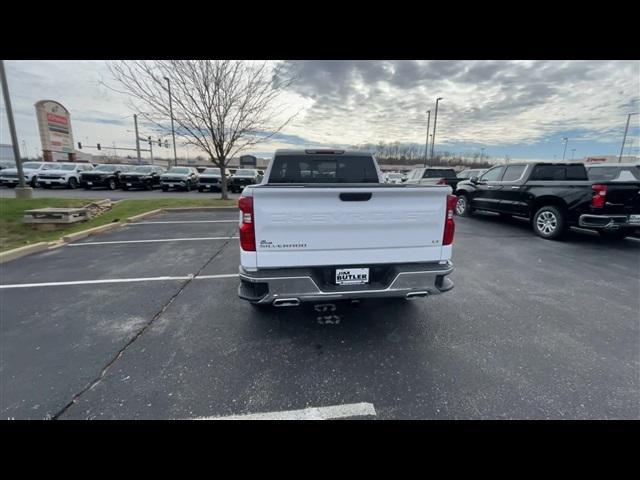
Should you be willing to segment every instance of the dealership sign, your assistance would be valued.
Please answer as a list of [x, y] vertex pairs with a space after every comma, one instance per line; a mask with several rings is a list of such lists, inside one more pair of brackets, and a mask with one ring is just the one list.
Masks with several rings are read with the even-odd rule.
[[35, 103], [36, 112], [42, 147], [43, 151], [70, 153], [74, 152], [70, 116], [68, 110], [58, 102], [50, 100], [43, 100]]

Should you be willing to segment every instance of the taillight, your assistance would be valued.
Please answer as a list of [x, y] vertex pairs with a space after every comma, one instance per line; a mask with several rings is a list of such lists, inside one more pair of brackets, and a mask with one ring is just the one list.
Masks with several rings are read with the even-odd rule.
[[455, 230], [454, 213], [457, 202], [457, 196], [453, 195], [447, 195], [447, 202], [444, 233], [442, 242], [443, 246], [447, 245], [451, 245], [453, 243]]
[[593, 196], [591, 202], [591, 208], [604, 208], [606, 201], [607, 185], [598, 184], [592, 185], [593, 192]]
[[444, 178], [440, 178], [442, 179], [438, 180], [437, 184], [440, 185], [447, 185], [446, 179]]
[[238, 207], [240, 211], [240, 216], [239, 237], [242, 250], [247, 251], [256, 251], [255, 233], [254, 226], [253, 197], [240, 197], [238, 203]]

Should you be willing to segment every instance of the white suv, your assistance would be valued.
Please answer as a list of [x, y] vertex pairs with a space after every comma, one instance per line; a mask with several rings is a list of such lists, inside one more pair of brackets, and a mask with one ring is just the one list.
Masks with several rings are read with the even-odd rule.
[[[30, 185], [32, 188], [36, 186], [38, 174], [45, 170], [50, 168], [54, 165], [49, 162], [24, 162], [22, 165], [25, 181], [25, 183]], [[0, 171], [0, 184], [5, 185], [8, 187], [15, 187], [19, 183], [17, 168], [7, 168]]]
[[73, 189], [77, 188], [80, 184], [80, 174], [83, 172], [93, 170], [93, 165], [86, 163], [61, 163], [52, 168], [48, 168], [43, 172], [38, 175], [37, 185], [44, 188], [50, 188], [53, 186], [62, 186]]

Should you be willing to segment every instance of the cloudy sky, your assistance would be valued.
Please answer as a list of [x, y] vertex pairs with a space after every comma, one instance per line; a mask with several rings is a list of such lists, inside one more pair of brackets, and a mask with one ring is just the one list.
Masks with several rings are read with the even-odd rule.
[[[379, 141], [424, 144], [428, 110], [432, 110], [431, 127], [436, 97], [443, 97], [439, 105], [435, 148], [463, 154], [474, 154], [483, 146], [486, 155], [501, 158], [507, 155], [515, 159], [550, 159], [562, 157], [563, 137], [569, 137], [567, 159], [575, 147], [575, 158], [593, 155], [618, 155], [628, 112], [640, 112], [640, 61], [321, 61], [277, 61], [282, 70], [297, 79], [282, 98], [297, 116], [275, 140], [248, 153], [269, 157], [276, 148], [339, 147]], [[102, 86], [101, 81], [112, 82], [105, 61], [5, 61], [21, 148], [23, 139], [29, 156], [41, 150], [33, 104], [40, 99], [55, 99], [70, 109], [75, 142], [93, 145], [99, 142], [105, 150], [112, 146], [134, 147], [133, 117], [126, 98]], [[640, 115], [633, 116], [624, 154], [640, 155]], [[4, 106], [2, 101], [1, 143], [10, 143]], [[179, 155], [194, 157], [199, 154], [195, 149], [179, 146]], [[151, 126], [140, 123], [140, 134], [157, 136]], [[171, 157], [169, 150], [155, 151], [157, 156]]]

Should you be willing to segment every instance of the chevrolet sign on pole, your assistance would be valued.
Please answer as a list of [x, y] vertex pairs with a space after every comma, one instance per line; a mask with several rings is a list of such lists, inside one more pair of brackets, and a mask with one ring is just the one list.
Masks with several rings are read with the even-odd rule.
[[71, 126], [70, 115], [68, 111], [63, 105], [58, 102], [50, 100], [41, 100], [35, 104], [37, 119], [43, 152], [43, 157], [45, 161], [53, 161], [53, 152], [65, 153], [70, 155], [69, 160], [73, 160], [75, 155]]

